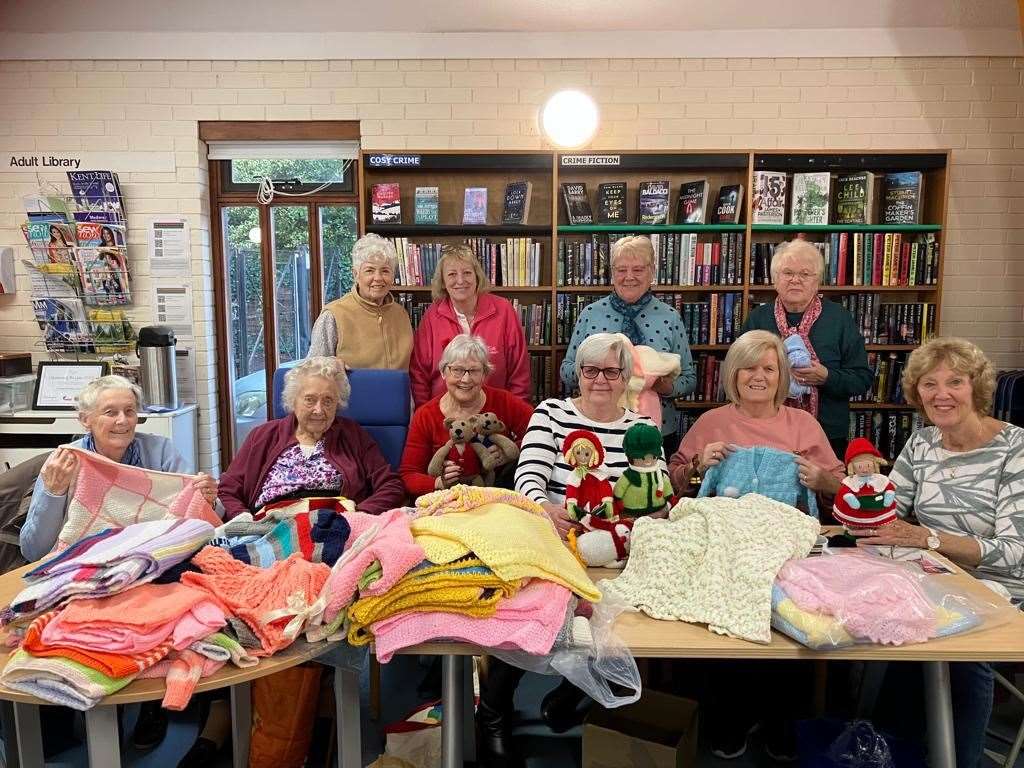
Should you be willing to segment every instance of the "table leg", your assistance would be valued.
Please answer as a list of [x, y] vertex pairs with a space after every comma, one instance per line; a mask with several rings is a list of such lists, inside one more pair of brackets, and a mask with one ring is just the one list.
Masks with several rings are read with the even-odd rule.
[[32, 704], [14, 703], [15, 736], [17, 743], [17, 749], [22, 766], [29, 768], [42, 768], [44, 761], [40, 721], [40, 711], [38, 706]]
[[339, 666], [334, 668], [335, 709], [339, 763], [339, 768], [362, 768], [361, 728], [360, 695], [360, 681], [358, 671]]
[[476, 754], [475, 711], [474, 686], [474, 656], [469, 656], [462, 657], [464, 663], [463, 672], [464, 676], [462, 688], [463, 726], [463, 759], [467, 762], [476, 762]]
[[250, 682], [243, 682], [230, 687], [230, 699], [232, 730], [233, 768], [246, 768], [249, 762], [249, 758], [252, 718], [251, 687]]
[[462, 657], [445, 654], [442, 658], [442, 704], [443, 708], [442, 731], [442, 768], [463, 768], [463, 755], [462, 731], [463, 725], [463, 691], [465, 667]]
[[116, 706], [95, 706], [85, 712], [87, 745], [89, 764], [91, 768], [117, 768], [121, 765], [120, 756], [120, 742]]
[[942, 661], [923, 662], [927, 723], [929, 764], [934, 768], [955, 768], [956, 760], [950, 687], [949, 663]]
[[4, 760], [5, 768], [20, 768], [17, 738], [17, 730], [15, 720], [13, 703], [9, 701], [0, 701], [0, 724], [4, 737]]

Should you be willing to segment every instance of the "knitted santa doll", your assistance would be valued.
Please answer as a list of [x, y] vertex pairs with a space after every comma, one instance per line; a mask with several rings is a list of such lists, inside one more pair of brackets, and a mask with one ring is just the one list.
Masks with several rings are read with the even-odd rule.
[[892, 523], [896, 519], [895, 487], [889, 478], [879, 472], [879, 467], [887, 464], [877, 449], [866, 438], [858, 437], [851, 441], [845, 453], [848, 474], [836, 495], [833, 509], [834, 517], [848, 529], [872, 529]]
[[600, 469], [604, 459], [604, 451], [598, 437], [588, 430], [574, 430], [567, 435], [563, 444], [563, 452], [566, 463], [573, 469], [566, 486], [566, 508], [573, 520], [580, 520], [587, 514], [599, 517], [611, 518], [613, 511], [612, 499], [613, 489], [611, 484], [604, 476]]
[[666, 509], [673, 494], [673, 489], [667, 474], [659, 465], [662, 455], [662, 436], [660, 430], [648, 424], [636, 423], [629, 427], [623, 438], [623, 450], [630, 464], [614, 486], [615, 514], [633, 518], [657, 513]]

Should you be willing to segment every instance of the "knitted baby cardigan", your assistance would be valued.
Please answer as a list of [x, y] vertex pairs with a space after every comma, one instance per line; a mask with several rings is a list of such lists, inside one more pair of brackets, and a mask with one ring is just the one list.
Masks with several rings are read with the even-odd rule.
[[709, 468], [704, 477], [699, 492], [699, 496], [715, 495], [735, 498], [747, 493], [759, 494], [794, 507], [802, 502], [807, 506], [808, 512], [815, 519], [819, 518], [816, 496], [799, 483], [798, 470], [794, 454], [763, 446], [737, 449], [720, 463]]
[[818, 522], [792, 507], [754, 493], [738, 498], [727, 497], [684, 499], [670, 512], [669, 520], [640, 518], [634, 523], [629, 559], [621, 575], [605, 584], [608, 591], [655, 618], [705, 623], [711, 631], [767, 644], [771, 639], [771, 588], [778, 569], [789, 559], [807, 556], [820, 530]]

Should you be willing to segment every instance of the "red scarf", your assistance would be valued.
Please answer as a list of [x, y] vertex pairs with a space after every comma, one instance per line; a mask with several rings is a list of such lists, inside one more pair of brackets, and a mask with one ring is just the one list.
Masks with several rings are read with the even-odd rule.
[[[809, 337], [809, 333], [811, 328], [820, 316], [822, 311], [822, 304], [819, 296], [815, 296], [805, 311], [797, 327], [792, 327], [788, 325], [785, 308], [780, 298], [776, 299], [774, 306], [774, 315], [779, 333], [783, 339], [795, 334], [799, 335], [803, 341], [814, 363], [818, 363], [818, 357]], [[819, 405], [819, 394], [817, 386], [812, 386], [809, 395], [798, 399], [788, 398], [784, 402], [789, 406], [805, 410], [817, 418]]]

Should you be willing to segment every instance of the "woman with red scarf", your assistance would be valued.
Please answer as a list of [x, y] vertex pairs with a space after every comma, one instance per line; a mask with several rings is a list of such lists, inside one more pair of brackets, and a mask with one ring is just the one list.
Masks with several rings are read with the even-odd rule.
[[807, 410], [818, 419], [837, 457], [845, 454], [849, 424], [849, 401], [851, 397], [862, 394], [872, 386], [873, 378], [860, 328], [849, 311], [838, 304], [824, 299], [818, 294], [824, 265], [822, 255], [812, 242], [798, 239], [776, 246], [771, 263], [771, 277], [777, 293], [776, 301], [759, 305], [749, 315], [742, 330], [766, 330], [785, 338], [794, 334], [799, 335], [811, 356], [811, 365], [792, 368], [795, 381], [810, 388], [810, 392], [797, 400], [787, 400], [786, 405]]

